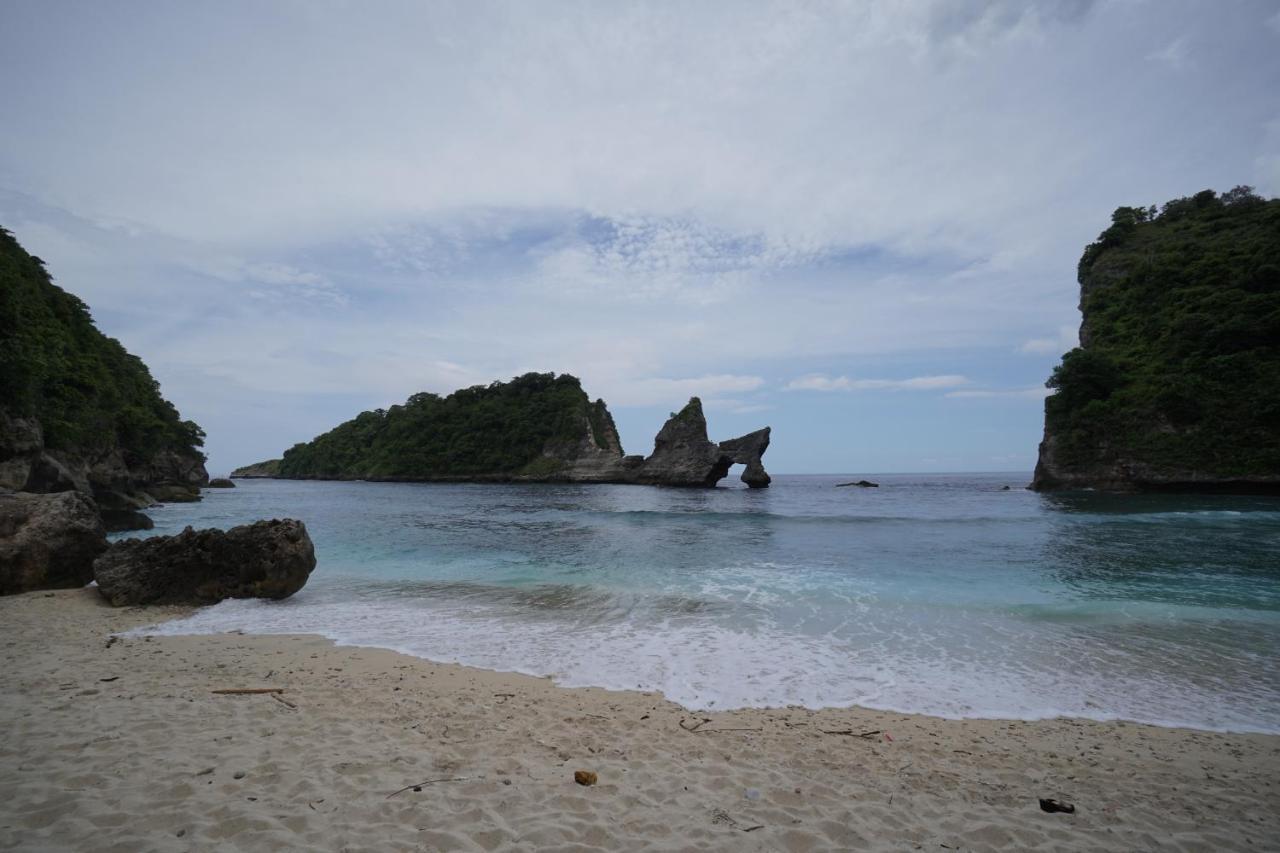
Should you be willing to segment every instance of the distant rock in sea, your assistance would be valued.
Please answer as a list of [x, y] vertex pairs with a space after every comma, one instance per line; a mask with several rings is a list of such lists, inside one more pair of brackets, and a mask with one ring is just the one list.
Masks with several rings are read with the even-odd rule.
[[196, 531], [189, 527], [177, 535], [118, 541], [93, 562], [93, 576], [103, 597], [115, 606], [157, 604], [212, 604], [228, 598], [286, 598], [303, 587], [316, 564], [314, 547], [302, 521], [289, 519], [258, 522], [224, 531], [213, 529]]
[[225, 478], [213, 478], [208, 483], [207, 488], [217, 488], [224, 489], [235, 488], [236, 484], [231, 479]]
[[1057, 392], [1045, 400], [1045, 427], [1032, 487], [1037, 490], [1088, 489], [1119, 491], [1158, 491], [1280, 493], [1280, 199], [1264, 200], [1244, 186], [1220, 195], [1208, 190], [1156, 207], [1120, 207], [1113, 213], [1112, 224], [1085, 251], [1078, 267], [1082, 321], [1079, 347], [1066, 353], [1047, 384]]
[[873, 488], [878, 488], [879, 484], [864, 479], [858, 481], [842, 483], [837, 484], [837, 487], [850, 487]]
[[464, 389], [444, 398], [431, 394], [416, 394], [403, 405], [364, 413], [309, 442], [296, 445], [281, 458], [235, 469], [233, 478], [257, 478], [407, 481], [467, 481], [607, 483], [711, 487], [724, 478], [735, 463], [745, 466], [741, 480], [753, 489], [767, 487], [771, 480], [761, 461], [771, 441], [769, 427], [715, 444], [709, 439], [701, 402], [696, 396], [664, 424], [648, 457], [624, 455], [617, 428], [603, 400], [590, 401], [577, 378], [567, 375], [530, 373], [507, 382]]

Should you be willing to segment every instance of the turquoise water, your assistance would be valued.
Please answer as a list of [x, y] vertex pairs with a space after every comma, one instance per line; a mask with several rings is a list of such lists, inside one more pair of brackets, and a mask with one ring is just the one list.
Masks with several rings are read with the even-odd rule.
[[629, 486], [396, 484], [241, 481], [237, 490], [209, 491], [203, 503], [154, 509], [155, 533], [173, 533], [185, 525], [225, 527], [266, 517], [301, 517], [315, 541], [319, 564], [306, 588], [285, 602], [229, 601], [158, 629], [163, 633], [315, 632], [345, 643], [381, 646], [436, 660], [555, 677], [560, 684], [660, 690], [690, 708], [857, 705], [938, 715], [1031, 718], [1065, 715], [1280, 733], [1280, 500], [1272, 498], [1040, 495], [1023, 490], [1027, 477], [1006, 474], [883, 476], [880, 489], [835, 488], [849, 477], [781, 476], [769, 490], [687, 490]]

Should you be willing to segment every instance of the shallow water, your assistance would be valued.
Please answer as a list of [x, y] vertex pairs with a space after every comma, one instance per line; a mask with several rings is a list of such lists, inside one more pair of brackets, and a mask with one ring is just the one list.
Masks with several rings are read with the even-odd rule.
[[203, 503], [157, 508], [155, 533], [174, 533], [185, 525], [225, 527], [266, 517], [301, 517], [316, 543], [319, 564], [306, 588], [285, 602], [228, 601], [157, 629], [161, 633], [256, 632], [319, 633], [344, 643], [380, 646], [441, 661], [551, 676], [563, 684], [658, 690], [690, 708], [857, 705], [937, 715], [1030, 718], [1065, 715], [1280, 733], [1280, 499], [1266, 498], [1033, 494], [1024, 490], [1025, 475], [884, 475], [879, 489], [836, 488], [847, 476], [781, 476], [769, 490], [690, 490], [629, 486], [409, 484], [240, 481], [237, 490], [209, 490]]

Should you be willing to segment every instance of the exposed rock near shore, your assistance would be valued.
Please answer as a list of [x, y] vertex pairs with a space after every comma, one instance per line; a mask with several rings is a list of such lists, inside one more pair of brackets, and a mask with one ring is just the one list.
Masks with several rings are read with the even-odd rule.
[[104, 527], [93, 501], [81, 493], [72, 491], [52, 494], [12, 493], [0, 494], [0, 595], [43, 589], [85, 586], [93, 578], [93, 564], [96, 557], [107, 548]]
[[207, 488], [213, 488], [226, 489], [235, 488], [236, 484], [231, 479], [225, 478], [213, 478], [208, 483]]
[[212, 604], [227, 598], [286, 598], [303, 587], [316, 564], [314, 548], [303, 522], [289, 519], [257, 522], [223, 531], [212, 529], [196, 531], [189, 527], [178, 535], [126, 540], [114, 544], [93, 563], [93, 574], [101, 594], [114, 606], [154, 604]]
[[139, 530], [148, 530], [154, 528], [154, 523], [151, 518], [139, 511], [124, 509], [101, 509], [100, 514], [104, 525], [107, 532], [121, 532]]

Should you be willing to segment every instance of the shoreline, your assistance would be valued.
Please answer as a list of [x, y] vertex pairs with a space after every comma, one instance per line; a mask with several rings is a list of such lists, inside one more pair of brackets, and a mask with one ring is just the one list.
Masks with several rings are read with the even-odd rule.
[[[882, 714], [951, 722], [980, 721], [999, 723], [1035, 723], [1059, 721], [1073, 723], [1121, 724], [1179, 731], [1227, 735], [1253, 735], [1280, 738], [1280, 731], [1245, 728], [1214, 727], [1185, 723], [1157, 722], [1118, 716], [1091, 716], [1052, 713], [1039, 716], [1018, 716], [1010, 714], [971, 715], [966, 716], [905, 710], [893, 707], [855, 703], [812, 706], [799, 703], [775, 705], [751, 705], [711, 709], [692, 707], [667, 697], [661, 689], [614, 687], [596, 684], [565, 684], [552, 675], [497, 668], [427, 657], [392, 646], [343, 641], [319, 632], [266, 632], [232, 629], [226, 631], [165, 634], [136, 634], [137, 638], [150, 636], [156, 639], [215, 637], [229, 635], [248, 637], [313, 639], [339, 649], [364, 650], [389, 654], [418, 661], [436, 667], [453, 667], [475, 673], [548, 682], [559, 690], [597, 690], [612, 694], [633, 695], [657, 699], [674, 706], [691, 715], [742, 712], [781, 712], [785, 711], [832, 712], [849, 711]], [[125, 630], [132, 632], [184, 618], [191, 613], [180, 612]], [[201, 608], [185, 608], [191, 612]]]
[[[937, 849], [1255, 849], [1280, 835], [1280, 735], [1240, 734], [1063, 718], [1043, 721], [957, 720], [861, 709], [754, 709], [693, 713], [652, 693], [555, 686], [549, 679], [436, 663], [386, 650], [337, 645], [317, 635], [188, 635], [110, 639], [110, 635], [190, 613], [190, 608], [111, 608], [90, 588], [0, 598], [5, 635], [0, 711], [11, 729], [0, 750], [0, 848], [189, 850], [225, 845], [240, 849], [706, 849], [710, 850]], [[1042, 796], [1075, 803], [1075, 815], [1044, 814], [1037, 803]], [[281, 688], [279, 695], [218, 695], [214, 689]], [[597, 772], [597, 786], [576, 785], [573, 771]]]

